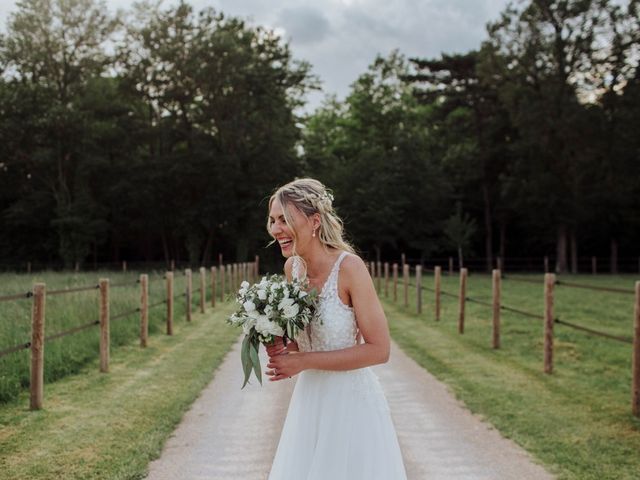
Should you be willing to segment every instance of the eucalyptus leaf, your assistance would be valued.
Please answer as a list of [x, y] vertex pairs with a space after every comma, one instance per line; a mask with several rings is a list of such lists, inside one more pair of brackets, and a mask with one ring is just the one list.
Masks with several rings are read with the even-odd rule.
[[252, 361], [255, 374], [261, 385], [262, 385], [262, 380], [261, 367], [257, 349], [258, 347], [252, 343], [250, 345], [250, 357]]

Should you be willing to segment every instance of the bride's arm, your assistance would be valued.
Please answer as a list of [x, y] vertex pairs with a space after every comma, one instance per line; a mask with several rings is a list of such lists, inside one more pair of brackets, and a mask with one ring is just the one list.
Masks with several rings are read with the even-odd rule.
[[278, 371], [278, 376], [271, 377], [273, 381], [292, 376], [306, 369], [332, 370], [337, 371], [356, 369], [387, 362], [390, 350], [390, 340], [387, 322], [384, 312], [376, 293], [373, 282], [363, 261], [358, 256], [348, 256], [343, 262], [340, 277], [340, 284], [345, 286], [350, 295], [359, 329], [365, 343], [340, 350], [324, 352], [304, 352], [294, 355], [279, 356], [271, 358], [267, 366]]

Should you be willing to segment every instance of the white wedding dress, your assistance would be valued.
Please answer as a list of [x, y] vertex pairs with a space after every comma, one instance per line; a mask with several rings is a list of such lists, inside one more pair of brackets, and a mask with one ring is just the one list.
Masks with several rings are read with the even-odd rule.
[[[306, 370], [298, 375], [279, 443], [268, 480], [405, 480], [406, 475], [401, 453], [387, 402], [377, 377], [369, 367], [345, 371]], [[296, 339], [300, 351], [329, 351], [347, 348], [356, 344], [357, 328], [353, 309], [342, 302], [338, 295], [338, 277], [340, 264], [348, 252], [342, 252], [333, 267], [319, 297], [319, 315]], [[294, 258], [292, 275], [299, 279], [298, 258]]]

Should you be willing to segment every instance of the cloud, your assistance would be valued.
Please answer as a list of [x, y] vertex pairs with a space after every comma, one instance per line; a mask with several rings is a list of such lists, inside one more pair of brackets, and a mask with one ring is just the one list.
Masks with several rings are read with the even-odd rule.
[[293, 43], [300, 45], [311, 44], [321, 42], [330, 33], [330, 23], [321, 12], [311, 7], [306, 6], [285, 8], [281, 11], [278, 17], [277, 23], [286, 30], [287, 34], [291, 37]]
[[[433, 58], [443, 53], [461, 53], [478, 47], [486, 37], [485, 23], [497, 19], [509, 0], [325, 0], [321, 2], [314, 0], [186, 0], [197, 10], [211, 6], [228, 15], [249, 19], [249, 23], [272, 28], [278, 32], [284, 31], [283, 40], [289, 41], [295, 58], [310, 61], [315, 73], [323, 80], [326, 93], [337, 93], [340, 98], [349, 93], [349, 86], [364, 72], [377, 54], [386, 55], [396, 48], [407, 57]], [[14, 9], [16, 0], [0, 0], [0, 18]], [[106, 0], [110, 9], [125, 6], [129, 0]], [[311, 94], [308, 109], [312, 109], [320, 103], [320, 94]], [[175, 4], [179, 0], [165, 0], [164, 4]]]

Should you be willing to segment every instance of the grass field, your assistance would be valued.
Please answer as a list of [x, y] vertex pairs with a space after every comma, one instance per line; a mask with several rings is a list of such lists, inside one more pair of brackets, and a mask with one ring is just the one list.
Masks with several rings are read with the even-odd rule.
[[[547, 465], [561, 479], [640, 479], [640, 420], [631, 415], [631, 345], [589, 335], [559, 324], [555, 325], [555, 371], [553, 375], [543, 374], [543, 321], [503, 311], [501, 332], [502, 346], [498, 351], [491, 348], [491, 308], [468, 302], [464, 336], [457, 333], [458, 299], [443, 297], [441, 322], [434, 321], [434, 301], [432, 292], [424, 291], [423, 315], [415, 315], [415, 289], [410, 290], [409, 309], [403, 306], [402, 292], [399, 288], [399, 301], [395, 305], [390, 298], [384, 301], [393, 338], [416, 361], [450, 386], [472, 411], [485, 417], [506, 436], [512, 438]], [[556, 286], [555, 315], [561, 319], [630, 338], [633, 330], [633, 295], [590, 291], [560, 286]], [[528, 276], [539, 281], [539, 285], [504, 279], [502, 285], [502, 304], [538, 314], [543, 312], [543, 276]], [[589, 276], [567, 276], [568, 281], [633, 290], [635, 276]], [[491, 278], [486, 275], [472, 274], [468, 281], [467, 296], [491, 303]], [[444, 276], [442, 287], [445, 292], [458, 293], [458, 278]], [[433, 288], [433, 278], [424, 276], [422, 285]]]
[[91, 360], [75, 375], [71, 375], [45, 386], [44, 409], [36, 412], [28, 411], [28, 393], [22, 392], [17, 400], [0, 406], [0, 480], [42, 480], [54, 478], [75, 479], [144, 479], [148, 463], [159, 455], [163, 444], [180, 420], [184, 412], [210, 380], [214, 371], [239, 335], [239, 331], [227, 325], [225, 321], [235, 304], [227, 303], [206, 314], [194, 314], [192, 323], [180, 325], [174, 336], [159, 335], [150, 338], [150, 346], [144, 349], [133, 343], [119, 347], [112, 352], [109, 374], [99, 374], [97, 360]]
[[[110, 314], [112, 319], [121, 313], [134, 310], [140, 304], [140, 287], [135, 283], [140, 273], [106, 272], [70, 273], [47, 272], [33, 275], [19, 274], [0, 274], [0, 296], [28, 292], [35, 282], [46, 282], [47, 291], [97, 285], [99, 278], [108, 278], [113, 286], [110, 290]], [[45, 382], [52, 382], [78, 371], [99, 355], [99, 327], [94, 327], [45, 343]], [[98, 319], [99, 290], [47, 296], [45, 330], [47, 336], [89, 323]], [[26, 298], [0, 303], [0, 350], [30, 341], [32, 299]], [[29, 387], [29, 350], [22, 350], [0, 358], [0, 404], [16, 399], [20, 392]], [[112, 348], [135, 342], [139, 335], [139, 313], [133, 313], [125, 317], [113, 320], [110, 327]], [[185, 319], [185, 299], [186, 277], [177, 271], [174, 277], [174, 308], [175, 328], [180, 328]], [[149, 277], [149, 305], [166, 299], [164, 272], [150, 272]], [[159, 305], [149, 310], [149, 333], [151, 337], [165, 331], [166, 305]], [[199, 273], [193, 272], [193, 296], [192, 300], [194, 311], [199, 303]]]

